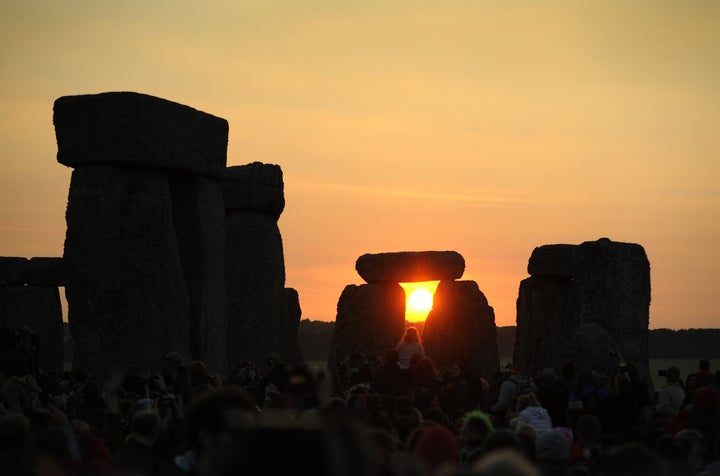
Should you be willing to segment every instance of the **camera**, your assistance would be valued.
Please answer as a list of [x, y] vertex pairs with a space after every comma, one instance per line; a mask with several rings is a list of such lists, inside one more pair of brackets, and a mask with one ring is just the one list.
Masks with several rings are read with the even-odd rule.
[[658, 376], [662, 377], [666, 377], [666, 375], [667, 371], [664, 369], [662, 369], [658, 371]]

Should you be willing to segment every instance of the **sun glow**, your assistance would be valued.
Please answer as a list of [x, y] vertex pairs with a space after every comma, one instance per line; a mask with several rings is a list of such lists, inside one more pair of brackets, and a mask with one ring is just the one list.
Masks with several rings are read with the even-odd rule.
[[420, 311], [425, 311], [429, 312], [432, 308], [433, 300], [433, 296], [431, 292], [424, 288], [420, 288], [412, 292], [408, 299], [410, 306], [413, 310]]
[[438, 285], [439, 281], [429, 281], [427, 282], [418, 282], [400, 283], [404, 289], [406, 294], [406, 321], [413, 322], [424, 321], [427, 317], [428, 313], [432, 310], [433, 304], [433, 295]]

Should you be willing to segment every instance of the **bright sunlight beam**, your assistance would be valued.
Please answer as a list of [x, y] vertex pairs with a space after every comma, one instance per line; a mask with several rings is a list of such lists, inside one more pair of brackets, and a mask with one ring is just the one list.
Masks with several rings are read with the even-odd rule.
[[433, 300], [433, 296], [431, 292], [424, 288], [420, 288], [412, 292], [408, 299], [411, 308], [415, 311], [422, 312], [420, 311], [429, 312], [432, 308]]
[[415, 322], [424, 321], [427, 317], [428, 313], [432, 310], [434, 293], [440, 281], [429, 281], [427, 282], [415, 282], [399, 283], [405, 291], [406, 297], [406, 312], [405, 317], [407, 322]]

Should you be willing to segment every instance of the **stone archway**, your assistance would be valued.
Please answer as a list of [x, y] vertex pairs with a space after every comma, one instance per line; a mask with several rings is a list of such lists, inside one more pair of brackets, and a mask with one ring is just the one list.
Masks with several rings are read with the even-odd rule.
[[356, 269], [367, 284], [346, 286], [340, 298], [327, 369], [334, 371], [347, 355], [358, 352], [381, 357], [395, 346], [402, 336], [405, 320], [405, 293], [399, 283], [404, 282], [440, 281], [435, 296], [433, 309], [428, 315], [422, 337], [427, 356], [431, 357], [439, 369], [446, 366], [454, 359], [462, 359], [469, 370], [477, 375], [490, 378], [499, 368], [494, 312], [475, 281], [456, 281], [463, 275], [465, 266], [464, 258], [456, 251], [425, 251], [366, 254], [356, 260]]

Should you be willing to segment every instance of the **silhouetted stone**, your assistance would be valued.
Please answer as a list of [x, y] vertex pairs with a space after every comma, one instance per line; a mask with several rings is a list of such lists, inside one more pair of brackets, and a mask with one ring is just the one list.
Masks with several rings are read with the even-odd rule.
[[459, 279], [463, 275], [465, 264], [463, 257], [455, 251], [424, 251], [420, 252], [399, 252], [372, 254], [365, 254], [359, 257], [356, 262], [356, 270], [367, 283], [379, 282], [417, 282], [439, 280], [448, 280]]
[[71, 167], [100, 163], [129, 166], [145, 166], [186, 171], [222, 180], [225, 172], [228, 130], [227, 121], [184, 105], [148, 95], [131, 92], [109, 92], [98, 94], [61, 97], [55, 101], [53, 118], [58, 146], [57, 161]]
[[500, 368], [494, 311], [475, 281], [440, 281], [433, 298], [433, 308], [428, 315], [424, 327], [422, 339], [427, 355], [431, 357], [438, 368], [449, 365], [452, 360], [458, 359], [464, 362], [469, 370], [476, 375], [490, 379]]
[[8, 285], [25, 284], [25, 277], [28, 261], [26, 258], [20, 257], [0, 257], [0, 286]]
[[292, 288], [284, 288], [282, 298], [283, 305], [282, 310], [282, 320], [280, 324], [280, 335], [279, 344], [280, 354], [284, 362], [289, 363], [302, 363], [303, 359], [298, 339], [298, 330], [302, 314], [300, 305], [298, 292]]
[[[279, 166], [255, 163], [250, 166], [230, 167], [223, 191], [226, 209], [227, 230], [226, 263], [228, 302], [228, 335], [229, 365], [240, 363], [248, 360], [258, 362], [272, 352], [281, 354], [280, 341], [281, 324], [284, 320], [283, 301], [285, 274], [282, 240], [277, 222], [279, 212], [277, 194], [282, 194], [283, 187], [281, 171]], [[268, 201], [253, 195], [252, 189], [262, 195], [266, 193], [276, 198]], [[250, 186], [251, 191], [236, 190]], [[239, 197], [249, 198], [245, 203]], [[274, 204], [275, 208], [269, 207], [270, 202]], [[262, 186], [254, 187], [259, 181]]]
[[190, 298], [190, 320], [189, 327], [190, 349], [193, 359], [204, 361], [212, 371], [224, 373], [227, 369], [227, 307], [225, 261], [226, 231], [226, 221], [221, 189], [216, 181], [204, 177], [185, 175], [170, 175], [169, 180], [172, 202], [174, 225], [177, 237], [184, 278]]
[[247, 165], [227, 167], [223, 193], [226, 209], [230, 211], [250, 211], [266, 213], [278, 218], [282, 212], [285, 204], [283, 178], [281, 168], [277, 165], [255, 162]]
[[559, 371], [563, 362], [583, 357], [573, 355], [568, 343], [573, 331], [580, 323], [579, 316], [576, 312], [578, 305], [577, 301], [579, 297], [575, 291], [575, 284], [571, 278], [539, 278], [533, 276], [521, 281], [517, 303], [517, 322], [513, 358], [514, 365], [527, 373], [536, 374], [546, 367], [553, 367]]
[[63, 286], [66, 284], [66, 273], [63, 259], [58, 257], [34, 257], [29, 260], [26, 269], [26, 276], [25, 278], [26, 284], [36, 285]]
[[73, 171], [66, 214], [67, 228], [64, 257], [68, 271], [66, 293], [69, 309], [69, 324], [75, 343], [74, 365], [88, 370], [114, 368], [136, 363], [148, 369], [159, 369], [162, 355], [169, 351], [179, 351], [185, 358], [189, 358], [189, 299], [183, 276], [173, 220], [171, 197], [166, 175], [160, 171], [149, 169], [136, 169], [107, 165], [85, 165]]
[[529, 260], [528, 267], [528, 272], [531, 276], [552, 277], [573, 277], [577, 272], [576, 268], [578, 259], [578, 245], [553, 244], [555, 245], [544, 245], [534, 249]]
[[[635, 362], [644, 376], [649, 380], [648, 357], [650, 286], [650, 272], [648, 259], [641, 245], [613, 242], [607, 239], [576, 245], [573, 250], [570, 244], [536, 248], [531, 259], [534, 275], [521, 282], [517, 306], [517, 326], [514, 356], [514, 364], [527, 373], [538, 373], [543, 367], [553, 367], [558, 370], [564, 361], [573, 360], [578, 367], [601, 371], [613, 375], [621, 358], [609, 354], [617, 354], [627, 361]], [[560, 269], [568, 271], [566, 277], [561, 277]], [[557, 256], [558, 263], [553, 263], [549, 256]]]
[[48, 370], [53, 369], [59, 371], [63, 370], [63, 329], [62, 312], [59, 291], [56, 286], [16, 285], [0, 286], [0, 326], [13, 330], [22, 325], [27, 325], [34, 331], [38, 338], [39, 344], [39, 363], [42, 368]]
[[405, 323], [405, 292], [398, 283], [371, 283], [360, 285], [349, 285], [345, 287], [339, 299], [328, 364], [328, 369], [334, 372], [346, 356], [358, 352], [363, 353], [367, 356], [374, 355], [382, 359], [387, 351], [395, 347], [402, 337]]

